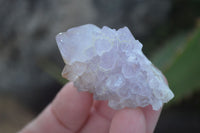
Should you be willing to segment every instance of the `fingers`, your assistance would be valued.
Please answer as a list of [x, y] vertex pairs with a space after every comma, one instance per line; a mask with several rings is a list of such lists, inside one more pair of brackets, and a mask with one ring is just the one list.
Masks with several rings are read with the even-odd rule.
[[154, 130], [156, 125], [161, 112], [161, 109], [157, 111], [152, 110], [152, 108], [150, 105], [144, 108], [142, 108], [142, 110], [144, 114], [146, 121], [146, 132], [149, 133], [153, 133]]
[[[88, 118], [92, 104], [92, 95], [88, 93], [84, 92], [78, 92], [71, 82], [65, 86], [63, 88], [58, 94], [55, 99], [52, 103], [33, 123], [29, 124], [29, 126], [23, 131], [29, 131], [32, 133], [36, 133], [35, 130], [36, 128], [37, 130], [38, 128], [37, 133], [42, 133], [46, 132], [51, 133], [61, 133], [63, 132], [68, 133], [77, 132]], [[21, 132], [24, 133], [29, 133], [27, 132]]]
[[91, 132], [100, 133], [108, 133], [109, 131], [110, 125], [112, 118], [114, 115], [116, 111], [112, 109], [109, 107], [108, 106], [106, 101], [95, 101], [94, 106], [94, 107], [88, 120], [86, 125], [84, 127], [80, 132], [81, 133], [87, 133]]
[[138, 108], [134, 109], [124, 109], [119, 111], [115, 114], [111, 123], [110, 132], [108, 133], [145, 133], [146, 131], [146, 125], [145, 118], [142, 111]]
[[106, 101], [96, 101], [94, 105], [96, 113], [97, 113], [109, 121], [111, 121], [115, 113], [116, 111], [117, 113], [117, 111], [108, 106], [108, 102]]
[[56, 120], [58, 119], [53, 115], [51, 110], [51, 106], [48, 106], [43, 112], [41, 115], [28, 125], [20, 132], [18, 133], [71, 133], [71, 131], [66, 128]]
[[84, 92], [78, 92], [71, 82], [60, 92], [52, 104], [52, 109], [55, 115], [61, 122], [64, 125], [69, 129], [74, 132], [75, 132], [80, 129], [83, 124], [87, 119], [89, 115], [91, 106], [92, 106], [92, 96], [90, 93]]
[[[101, 133], [108, 133], [106, 132], [115, 133], [119, 133], [123, 132], [128, 133], [142, 133], [146, 132], [148, 133], [152, 133], [154, 129], [158, 119], [160, 111], [153, 111], [150, 106], [143, 108], [129, 109], [125, 109], [118, 111], [116, 111], [107, 106], [107, 102], [103, 101], [95, 101], [93, 104], [92, 95], [85, 92], [77, 92], [76, 88], [74, 88], [72, 83], [70, 83], [63, 87], [63, 88], [58, 94], [55, 99], [43, 112], [43, 113], [25, 128], [20, 133], [41, 133], [45, 132], [52, 133], [71, 133], [75, 132], [86, 133], [90, 132]], [[92, 111], [90, 110], [92, 106]]]

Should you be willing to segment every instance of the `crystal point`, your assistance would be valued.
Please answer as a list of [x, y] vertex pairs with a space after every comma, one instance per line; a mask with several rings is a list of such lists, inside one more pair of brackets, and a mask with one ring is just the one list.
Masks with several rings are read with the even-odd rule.
[[142, 44], [137, 40], [133, 36], [130, 31], [127, 27], [121, 28], [118, 30], [112, 29], [106, 26], [101, 29], [96, 26], [92, 24], [87, 24], [82, 26], [72, 28], [66, 31], [67, 32], [60, 33], [56, 36], [56, 40], [60, 51], [66, 65], [62, 72], [62, 76], [74, 82], [75, 87], [76, 87], [81, 91], [88, 91], [94, 94], [94, 99], [99, 100], [108, 100], [108, 105], [114, 109], [121, 109], [125, 107], [135, 108], [136, 107], [144, 107], [151, 104], [153, 109], [156, 110], [160, 109], [162, 105], [172, 99], [174, 95], [168, 86], [163, 75], [146, 57], [142, 52]]

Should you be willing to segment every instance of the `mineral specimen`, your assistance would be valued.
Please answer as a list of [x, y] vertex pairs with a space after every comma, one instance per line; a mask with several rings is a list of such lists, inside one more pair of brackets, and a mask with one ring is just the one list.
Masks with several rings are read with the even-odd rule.
[[93, 24], [87, 24], [82, 26], [72, 28], [66, 31], [67, 32], [60, 33], [56, 36], [56, 40], [60, 51], [66, 65], [65, 66], [62, 73], [62, 76], [74, 82], [75, 87], [77, 87], [79, 91], [88, 91], [94, 94], [93, 95], [94, 99], [99, 100], [108, 100], [108, 105], [114, 109], [121, 109], [127, 107], [133, 108], [138, 107], [144, 107], [151, 104], [153, 109], [157, 110], [162, 107], [163, 103], [167, 102], [174, 97], [174, 95], [168, 86], [163, 75], [146, 57], [142, 52], [142, 44], [137, 40], [133, 36], [127, 27], [121, 28], [118, 30], [112, 29], [106, 26], [101, 29]]

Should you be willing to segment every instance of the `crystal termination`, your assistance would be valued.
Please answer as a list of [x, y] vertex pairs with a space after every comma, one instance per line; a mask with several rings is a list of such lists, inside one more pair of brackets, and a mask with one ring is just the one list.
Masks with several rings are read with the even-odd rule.
[[152, 105], [153, 110], [157, 110], [161, 108], [163, 104], [167, 102], [174, 97], [174, 95], [168, 86], [163, 75], [145, 56], [142, 51], [142, 44], [137, 40], [133, 36], [127, 27], [121, 28], [118, 30], [112, 29], [106, 26], [101, 29], [93, 24], [87, 24], [81, 26], [72, 28], [66, 31], [67, 32], [60, 33], [56, 36], [56, 40], [60, 51], [66, 65], [65, 66], [62, 73], [62, 76], [74, 82], [74, 86], [78, 88], [79, 91], [88, 91], [94, 94], [93, 95], [94, 99], [99, 100], [108, 100], [108, 105], [114, 109], [121, 109], [127, 107], [133, 108], [138, 107], [144, 107], [148, 105]]

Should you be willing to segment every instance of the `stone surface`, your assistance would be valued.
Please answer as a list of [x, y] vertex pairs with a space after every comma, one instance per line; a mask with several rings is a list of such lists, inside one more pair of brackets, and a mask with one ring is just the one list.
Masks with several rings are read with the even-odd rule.
[[16, 0], [14, 1], [0, 0], [0, 61], [0, 93], [5, 92], [11, 93], [18, 97], [23, 101], [30, 106], [39, 106], [44, 103], [42, 100], [53, 98], [52, 93], [54, 93], [54, 96], [61, 86], [54, 78], [43, 70], [49, 68], [48, 62], [56, 65], [60, 71], [62, 67], [63, 63], [58, 51], [54, 37], [61, 30], [75, 25], [79, 25], [84, 23], [93, 22], [96, 17], [96, 13], [91, 3], [91, 0], [56, 0], [58, 1], [50, 0]]
[[119, 28], [125, 25], [129, 27], [131, 31], [134, 31], [134, 35], [141, 39], [145, 39], [152, 35], [152, 34], [157, 26], [158, 27], [163, 23], [165, 23], [168, 17], [171, 7], [171, 5], [172, 1], [168, 0], [108, 0], [93, 0], [94, 6], [96, 7], [98, 15], [97, 20], [98, 24], [102, 26], [105, 25], [117, 28]]
[[74, 84], [78, 89], [80, 91], [88, 91], [94, 94], [94, 99], [99, 100], [108, 100], [109, 106], [115, 109], [121, 109], [125, 107], [129, 107], [134, 108], [139, 106], [144, 107], [151, 104], [154, 110], [157, 110], [161, 108], [163, 104], [167, 102], [174, 97], [166, 82], [164, 77], [160, 71], [150, 62], [142, 52], [142, 44], [137, 40], [133, 37], [131, 33], [127, 27], [121, 28], [118, 30], [112, 29], [106, 26], [101, 29], [93, 24], [87, 24], [81, 26], [72, 28], [66, 31], [67, 32], [60, 33], [56, 36], [56, 40], [62, 56], [66, 65], [65, 66], [62, 73], [63, 77], [64, 77], [74, 82]]

